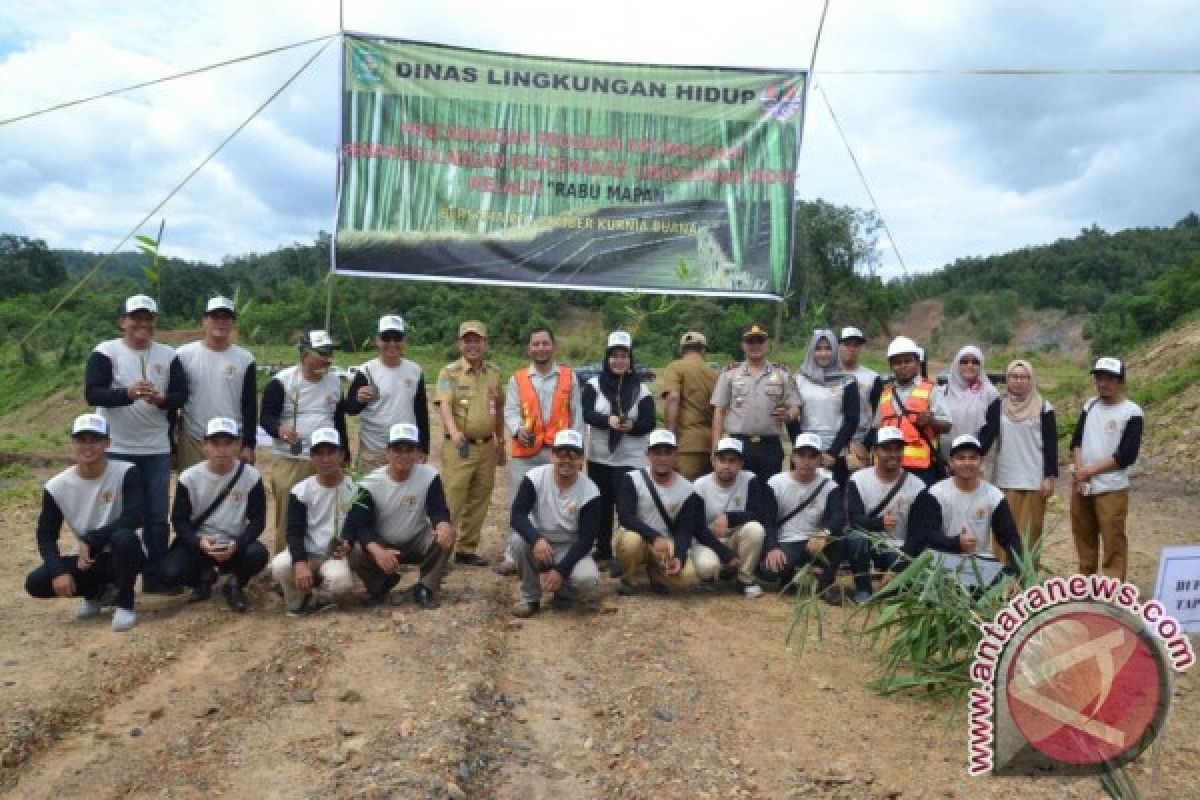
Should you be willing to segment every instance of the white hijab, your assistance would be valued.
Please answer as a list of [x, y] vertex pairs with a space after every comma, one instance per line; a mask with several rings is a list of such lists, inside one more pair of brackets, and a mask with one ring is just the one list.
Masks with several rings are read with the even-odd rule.
[[[966, 345], [958, 351], [951, 366], [945, 395], [953, 423], [951, 437], [965, 434], [978, 435], [985, 422], [986, 412], [991, 403], [999, 396], [999, 392], [991, 382], [987, 375], [983, 351], [975, 345]], [[960, 360], [966, 355], [974, 355], [980, 363], [979, 376], [974, 382], [968, 383], [961, 373]]]

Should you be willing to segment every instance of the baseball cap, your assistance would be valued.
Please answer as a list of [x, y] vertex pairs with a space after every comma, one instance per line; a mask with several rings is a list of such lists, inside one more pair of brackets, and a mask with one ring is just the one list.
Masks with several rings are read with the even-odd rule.
[[968, 434], [963, 434], [954, 438], [949, 452], [953, 455], [958, 449], [969, 448], [974, 449], [979, 452], [982, 452], [982, 447], [980, 442], [974, 435]]
[[327, 331], [318, 329], [319, 330], [310, 330], [301, 337], [299, 346], [302, 351], [315, 351], [327, 354], [332, 352], [334, 348], [334, 343]]
[[904, 442], [904, 436], [902, 432], [898, 427], [892, 426], [885, 426], [878, 429], [876, 436], [876, 447], [891, 442]]
[[208, 421], [206, 427], [205, 439], [210, 439], [219, 436], [228, 436], [232, 438], [239, 438], [239, 427], [237, 422], [231, 418], [221, 417], [215, 417]]
[[690, 331], [682, 334], [680, 341], [680, 346], [695, 345], [700, 345], [707, 346], [707, 340], [704, 334], [696, 331]]
[[389, 444], [402, 443], [419, 444], [419, 432], [417, 426], [410, 423], [398, 423], [391, 426], [389, 433]]
[[677, 446], [675, 435], [670, 431], [665, 429], [655, 429], [647, 436], [647, 450], [659, 446], [668, 446], [675, 449]]
[[744, 340], [751, 337], [769, 337], [769, 334], [766, 328], [761, 323], [755, 322], [744, 328], [741, 337]]
[[1120, 359], [1113, 357], [1100, 357], [1095, 363], [1091, 371], [1092, 374], [1101, 373], [1111, 374], [1121, 379], [1125, 378], [1125, 366]]
[[487, 338], [487, 330], [485, 324], [477, 320], [467, 320], [460, 324], [458, 331], [458, 338], [462, 338], [469, 333], [473, 333], [478, 335], [483, 338]]
[[556, 450], [561, 448], [572, 449], [582, 453], [584, 449], [582, 437], [580, 433], [573, 429], [565, 429], [558, 432], [555, 436], [552, 447]]
[[85, 413], [76, 417], [73, 422], [70, 435], [73, 437], [85, 434], [93, 434], [105, 437], [109, 436], [109, 427], [106, 418], [98, 414], [92, 413]]
[[719, 454], [723, 452], [736, 452], [739, 456], [743, 456], [744, 450], [743, 444], [740, 440], [730, 437], [724, 437], [719, 440], [715, 452]]
[[123, 308], [123, 315], [128, 315], [140, 311], [146, 311], [152, 314], [158, 315], [158, 307], [156, 301], [147, 295], [138, 294], [128, 297], [125, 301]]
[[630, 333], [625, 331], [613, 331], [607, 338], [606, 349], [617, 347], [622, 347], [630, 350], [632, 346], [632, 337]]
[[853, 339], [858, 339], [865, 343], [866, 337], [860, 328], [852, 326], [846, 326], [841, 329], [839, 338], [839, 342], [844, 342]]
[[378, 324], [378, 333], [393, 332], [405, 333], [405, 324], [403, 318], [397, 315], [385, 315], [380, 317]]
[[819, 435], [809, 432], [798, 434], [793, 444], [793, 450], [810, 449], [820, 452], [822, 451], [821, 440]]
[[220, 311], [224, 311], [236, 316], [236, 309], [232, 300], [223, 296], [217, 296], [208, 300], [205, 310], [204, 315], [209, 315]]
[[314, 451], [318, 445], [327, 444], [340, 448], [341, 444], [340, 436], [337, 430], [331, 427], [321, 427], [314, 430], [310, 436], [310, 442], [309, 451]]

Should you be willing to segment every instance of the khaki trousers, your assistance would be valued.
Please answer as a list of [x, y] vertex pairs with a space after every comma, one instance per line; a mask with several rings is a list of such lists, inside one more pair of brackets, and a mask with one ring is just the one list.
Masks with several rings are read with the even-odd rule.
[[[355, 584], [355, 578], [346, 558], [336, 559], [309, 554], [307, 559], [314, 578], [314, 591], [332, 598], [352, 591]], [[286, 548], [271, 559], [270, 568], [274, 580], [282, 587], [284, 594], [285, 608], [294, 609], [298, 607], [306, 595], [295, 587], [292, 556]]]
[[461, 457], [452, 440], [444, 440], [441, 456], [441, 477], [452, 522], [457, 532], [457, 552], [466, 554], [475, 552], [480, 544], [482, 530], [487, 513], [494, 484], [497, 455], [495, 443], [490, 440], [483, 444], [470, 444], [467, 458]]
[[360, 448], [357, 455], [358, 467], [364, 475], [373, 471], [378, 468], [387, 464], [387, 455], [386, 451], [377, 451], [362, 449], [360, 444]]
[[269, 488], [273, 496], [274, 522], [275, 529], [273, 553], [277, 554], [286, 550], [287, 513], [290, 489], [314, 473], [311, 462], [306, 459], [302, 460], [285, 458], [277, 456], [272, 468], [269, 481]]
[[[1125, 580], [1127, 568], [1128, 543], [1126, 535], [1126, 521], [1128, 509], [1128, 489], [1093, 495], [1084, 496], [1072, 491], [1070, 512], [1072, 532], [1079, 560], [1079, 571], [1083, 574], [1095, 574], [1099, 569], [1105, 575]], [[1099, 559], [1103, 549], [1103, 562]]]
[[[699, 579], [696, 572], [696, 566], [693, 558], [689, 558], [678, 575], [669, 576], [659, 562], [650, 543], [646, 542], [638, 533], [618, 528], [613, 541], [614, 555], [623, 568], [623, 581], [630, 581], [639, 567], [644, 566], [648, 577], [651, 581], [665, 584], [673, 588], [686, 588], [696, 585]], [[673, 557], [674, 547], [673, 542], [668, 538], [670, 550]]]
[[[450, 562], [451, 550], [443, 550], [438, 543], [432, 529], [428, 527], [409, 542], [401, 545], [394, 545], [382, 542], [383, 546], [392, 549], [401, 564], [418, 564], [420, 568], [420, 583], [433, 592], [438, 592]], [[381, 592], [389, 582], [394, 582], [399, 576], [383, 573], [369, 553], [360, 545], [356, 543], [349, 556], [349, 564], [354, 573], [360, 577], [369, 593], [376, 594]]]
[[1040, 541], [1044, 532], [1044, 520], [1047, 501], [1039, 490], [1005, 489], [1004, 494], [1026, 547], [1032, 547]]
[[[765, 540], [765, 530], [761, 524], [754, 520], [732, 530], [729, 536], [723, 542], [734, 550], [739, 559], [738, 580], [745, 584], [756, 583], [755, 571], [759, 562]], [[716, 552], [703, 544], [692, 543], [690, 560], [694, 562], [696, 575], [701, 581], [712, 581], [718, 577], [721, 565]]]
[[690, 481], [694, 481], [700, 477], [712, 471], [710, 454], [705, 451], [700, 452], [680, 452], [677, 456], [677, 471]]
[[200, 441], [194, 439], [185, 432], [181, 431], [177, 441], [176, 458], [177, 472], [181, 473], [192, 466], [205, 461], [207, 457]]

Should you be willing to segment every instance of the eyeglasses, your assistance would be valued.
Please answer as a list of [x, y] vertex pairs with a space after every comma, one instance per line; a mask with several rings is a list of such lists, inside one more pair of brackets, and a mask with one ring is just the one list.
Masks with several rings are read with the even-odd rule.
[[959, 365], [972, 365], [979, 366], [981, 362], [977, 359], [971, 358], [964, 358], [959, 361]]
[[380, 334], [380, 339], [385, 342], [401, 342], [405, 340], [405, 336], [403, 333], [391, 332]]

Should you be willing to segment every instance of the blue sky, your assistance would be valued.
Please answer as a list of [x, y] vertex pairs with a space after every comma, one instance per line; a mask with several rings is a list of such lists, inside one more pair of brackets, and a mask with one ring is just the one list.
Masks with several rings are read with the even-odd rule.
[[[1079, 68], [1193, 69], [1200, 65], [1200, 32], [1192, 4], [1180, 0], [1145, 2], [991, 2], [832, 0], [817, 62], [816, 81], [834, 106], [911, 272], [935, 268], [959, 256], [982, 255], [1069, 237], [1093, 223], [1110, 230], [1138, 225], [1168, 225], [1200, 206], [1200, 75], [991, 77], [959, 74], [971, 68]], [[0, 127], [0, 230], [42, 238], [53, 246], [107, 250], [320, 46], [311, 46]], [[330, 2], [199, 0], [182, 3], [65, 1], [53, 4], [0, 3], [0, 118], [14, 116], [62, 101], [337, 31], [337, 4]], [[431, 4], [346, 0], [344, 21], [350, 30], [534, 54], [651, 62], [806, 67], [820, 11], [818, 2], [652, 3], [615, 0], [602, 6], [541, 1], [502, 3], [452, 0]], [[209, 260], [306, 241], [332, 226], [338, 115], [336, 47], [332, 47], [166, 207], [166, 248], [172, 255]], [[870, 204], [822, 101], [811, 97], [800, 167], [800, 195], [863, 207]], [[850, 75], [856, 70], [936, 69], [938, 75]], [[884, 241], [880, 270], [895, 275], [901, 266]]]

